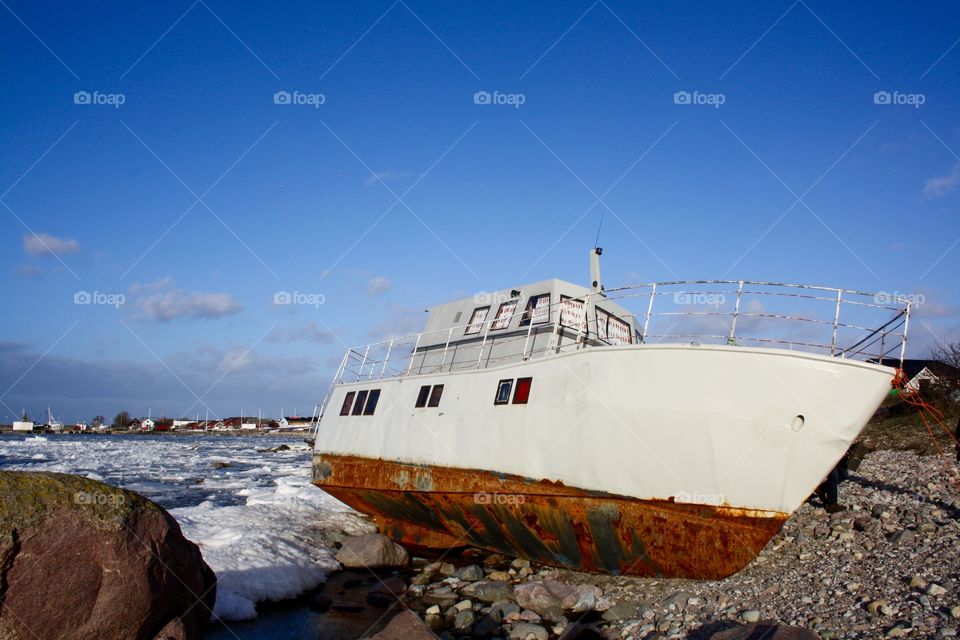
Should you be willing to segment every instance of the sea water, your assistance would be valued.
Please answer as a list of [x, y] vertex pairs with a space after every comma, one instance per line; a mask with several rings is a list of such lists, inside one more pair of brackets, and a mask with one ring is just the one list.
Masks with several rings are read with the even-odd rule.
[[332, 547], [322, 544], [323, 533], [333, 530], [356, 534], [375, 530], [371, 523], [356, 512], [310, 484], [310, 447], [294, 436], [282, 436], [135, 434], [127, 435], [76, 434], [24, 435], [6, 433], [0, 436], [0, 469], [61, 472], [80, 475], [137, 492], [169, 510], [178, 521], [186, 537], [199, 545], [204, 558], [218, 576], [217, 596], [214, 614], [220, 622], [204, 638], [239, 638], [243, 640], [273, 637], [299, 639], [355, 637], [382, 612], [351, 620], [310, 612], [303, 603], [258, 606], [262, 602], [292, 599], [322, 583], [328, 573], [338, 568]]

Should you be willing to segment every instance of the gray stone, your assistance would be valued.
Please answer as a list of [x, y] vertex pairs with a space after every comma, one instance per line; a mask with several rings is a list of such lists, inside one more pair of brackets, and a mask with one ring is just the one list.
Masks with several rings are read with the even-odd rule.
[[469, 633], [473, 625], [476, 621], [475, 615], [472, 609], [467, 609], [456, 612], [453, 622], [453, 629], [458, 632], [465, 633]]
[[619, 602], [612, 606], [603, 613], [602, 619], [609, 622], [637, 619], [640, 617], [638, 613], [639, 607], [639, 603], [635, 602]]
[[514, 589], [517, 603], [524, 608], [532, 610], [542, 615], [551, 608], [557, 608], [561, 610], [567, 610], [574, 606], [579, 600], [579, 593], [575, 587], [550, 580], [534, 581], [517, 585]]
[[473, 589], [472, 597], [482, 602], [488, 603], [492, 603], [504, 600], [515, 600], [515, 595], [513, 587], [508, 583], [500, 581], [490, 581], [476, 584]]
[[374, 533], [347, 538], [336, 555], [336, 560], [346, 568], [397, 568], [406, 567], [409, 563], [409, 556], [404, 548], [382, 534]]
[[466, 582], [474, 582], [484, 579], [484, 574], [483, 569], [479, 566], [475, 564], [471, 564], [460, 568], [454, 574], [455, 577]]

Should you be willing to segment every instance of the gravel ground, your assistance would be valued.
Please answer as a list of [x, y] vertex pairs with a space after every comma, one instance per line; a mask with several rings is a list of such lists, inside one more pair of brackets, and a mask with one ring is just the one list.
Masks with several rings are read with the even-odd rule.
[[[603, 576], [529, 565], [521, 561], [482, 556], [454, 562], [459, 566], [433, 564], [418, 568], [404, 601], [436, 630], [450, 637], [477, 637], [479, 629], [495, 637], [574, 637], [573, 628], [596, 637], [652, 640], [656, 638], [708, 639], [717, 631], [757, 619], [808, 628], [823, 638], [867, 639], [889, 637], [929, 638], [954, 637], [960, 624], [960, 506], [954, 478], [958, 466], [937, 456], [920, 456], [912, 451], [875, 451], [867, 456], [858, 470], [840, 486], [840, 501], [847, 509], [831, 516], [814, 500], [797, 511], [755, 560], [739, 574], [720, 581], [665, 580]], [[500, 579], [512, 587], [521, 608], [493, 611], [495, 625], [490, 622], [491, 603], [476, 597], [478, 584]], [[530, 587], [547, 579], [560, 583], [556, 590], [574, 593], [561, 609], [549, 609], [549, 593], [532, 604]], [[463, 573], [467, 562], [482, 564]]]

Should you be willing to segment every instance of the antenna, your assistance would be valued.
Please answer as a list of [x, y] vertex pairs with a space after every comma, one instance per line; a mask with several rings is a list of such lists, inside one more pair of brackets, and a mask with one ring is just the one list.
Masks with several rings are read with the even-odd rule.
[[604, 211], [601, 209], [601, 213], [595, 240], [594, 247], [596, 249], [599, 245], [599, 239], [603, 221], [604, 217]]

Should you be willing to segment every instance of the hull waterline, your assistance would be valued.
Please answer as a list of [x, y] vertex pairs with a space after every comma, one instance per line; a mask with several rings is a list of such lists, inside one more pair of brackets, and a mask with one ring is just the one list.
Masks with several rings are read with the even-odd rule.
[[444, 549], [470, 545], [509, 555], [518, 555], [543, 564], [602, 573], [678, 578], [721, 579], [745, 567], [780, 529], [789, 514], [741, 509], [723, 505], [684, 504], [665, 500], [644, 500], [584, 490], [556, 483], [482, 471], [409, 464], [356, 457], [318, 454], [314, 456], [314, 484], [356, 509], [373, 516], [382, 533], [414, 549]]

